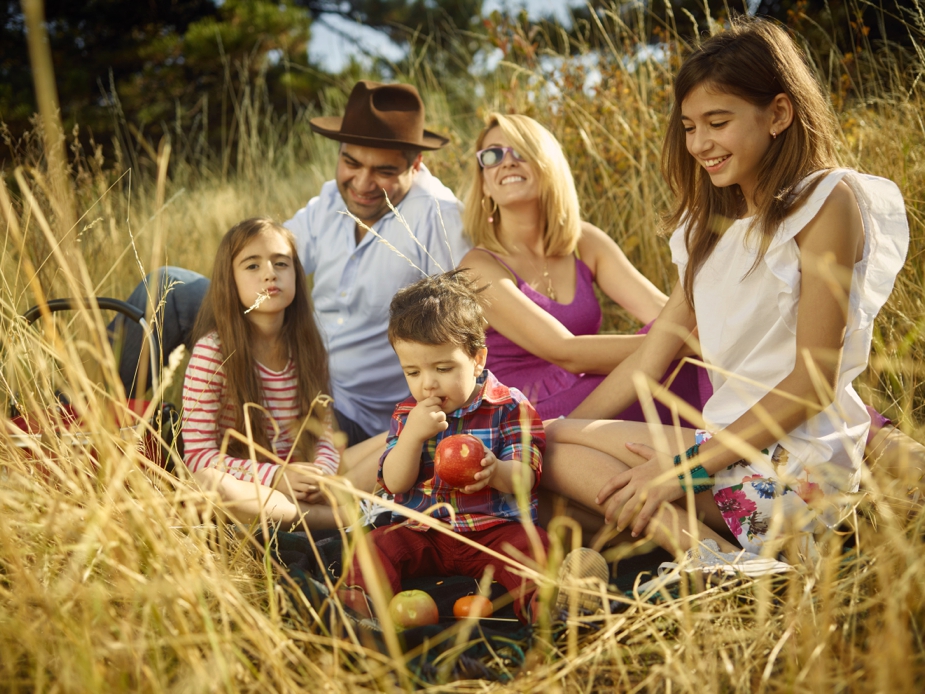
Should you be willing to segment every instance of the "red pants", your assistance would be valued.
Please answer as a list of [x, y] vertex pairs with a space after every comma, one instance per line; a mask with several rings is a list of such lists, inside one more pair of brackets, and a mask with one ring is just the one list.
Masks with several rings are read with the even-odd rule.
[[[411, 529], [404, 525], [394, 525], [376, 529], [368, 536], [376, 550], [386, 580], [393, 594], [401, 591], [401, 579], [428, 576], [467, 576], [479, 580], [487, 566], [494, 566], [494, 579], [513, 595], [515, 613], [523, 622], [525, 618], [523, 607], [528, 604], [535, 590], [534, 583], [515, 573], [507, 563], [454, 538], [434, 530], [420, 531]], [[517, 554], [511, 555], [503, 546], [509, 545], [528, 557], [535, 559], [533, 549], [526, 532], [520, 522], [505, 522], [484, 530], [463, 533], [466, 537], [503, 555], [517, 559]], [[357, 585], [366, 590], [367, 584], [355, 558], [348, 580], [348, 585]], [[542, 528], [535, 527], [544, 550], [548, 548], [548, 537]]]

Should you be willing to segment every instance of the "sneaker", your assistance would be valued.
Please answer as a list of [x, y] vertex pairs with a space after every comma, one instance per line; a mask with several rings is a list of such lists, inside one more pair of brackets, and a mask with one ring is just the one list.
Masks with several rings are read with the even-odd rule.
[[[385, 520], [385, 514], [391, 515], [392, 510], [372, 501], [364, 498], [360, 500], [360, 526], [378, 526], [380, 519]], [[384, 490], [380, 490], [376, 495], [389, 500], [393, 500], [392, 496], [384, 492]]]
[[717, 543], [711, 539], [706, 539], [698, 546], [687, 551], [685, 571], [699, 571], [729, 576], [744, 575], [750, 577], [784, 573], [793, 570], [791, 566], [783, 562], [773, 559], [764, 557], [744, 550], [729, 553], [721, 552]]
[[594, 614], [602, 609], [601, 586], [605, 587], [609, 584], [610, 572], [607, 562], [599, 552], [588, 548], [580, 548], [570, 552], [565, 558], [559, 570], [557, 581], [559, 589], [555, 602], [554, 615], [567, 615], [572, 612], [579, 614]]
[[679, 583], [681, 571], [688, 573], [701, 572], [707, 575], [726, 577], [745, 576], [752, 578], [770, 574], [779, 574], [791, 571], [793, 567], [783, 562], [774, 559], [766, 558], [744, 550], [726, 553], [721, 551], [715, 540], [705, 539], [696, 547], [687, 550], [684, 561], [680, 564], [673, 562], [664, 562], [659, 566], [657, 577], [638, 586], [637, 591], [640, 596], [649, 595], [662, 588]]

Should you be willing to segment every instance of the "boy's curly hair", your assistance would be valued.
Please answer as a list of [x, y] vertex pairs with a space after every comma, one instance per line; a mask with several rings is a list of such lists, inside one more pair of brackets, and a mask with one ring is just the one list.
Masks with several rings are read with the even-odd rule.
[[441, 274], [427, 277], [400, 290], [391, 300], [388, 338], [393, 345], [399, 341], [414, 342], [431, 345], [454, 344], [463, 349], [470, 357], [474, 357], [479, 350], [485, 347], [485, 329], [487, 325], [479, 295], [487, 286], [477, 287], [465, 270], [454, 270]]

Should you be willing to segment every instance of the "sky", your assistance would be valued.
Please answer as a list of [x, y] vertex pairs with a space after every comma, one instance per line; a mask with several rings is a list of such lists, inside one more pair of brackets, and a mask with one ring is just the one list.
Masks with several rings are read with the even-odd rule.
[[[310, 59], [327, 71], [337, 73], [347, 65], [351, 56], [355, 56], [362, 61], [362, 55], [353, 41], [342, 36], [359, 37], [359, 42], [368, 51], [396, 61], [404, 57], [404, 51], [378, 31], [350, 21], [338, 15], [324, 14], [312, 24], [312, 36], [309, 48]], [[502, 0], [484, 0], [482, 13], [487, 14], [497, 9], [518, 10], [523, 7], [531, 18], [553, 15], [563, 24], [569, 24], [569, 8], [584, 5], [583, 0], [517, 0], [513, 2]]]

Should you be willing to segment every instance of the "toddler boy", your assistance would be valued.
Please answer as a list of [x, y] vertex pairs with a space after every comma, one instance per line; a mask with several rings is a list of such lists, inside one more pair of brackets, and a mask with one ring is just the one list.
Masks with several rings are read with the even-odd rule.
[[[501, 554], [517, 558], [519, 553], [535, 559], [535, 550], [521, 520], [521, 513], [514, 494], [519, 485], [528, 490], [530, 519], [545, 551], [549, 538], [536, 524], [537, 491], [545, 446], [544, 428], [534, 408], [520, 392], [502, 385], [486, 368], [485, 321], [474, 284], [461, 270], [421, 279], [399, 291], [391, 302], [388, 335], [408, 383], [412, 397], [395, 406], [385, 452], [379, 462], [379, 482], [404, 507], [423, 512], [437, 504], [443, 504], [431, 514], [453, 530]], [[422, 524], [395, 513], [392, 525], [376, 529], [369, 535], [393, 594], [401, 590], [401, 579], [431, 575], [462, 575], [480, 579], [487, 566], [494, 567], [494, 578], [513, 595], [516, 615], [527, 622], [526, 609], [536, 588], [503, 561]], [[435, 476], [434, 457], [437, 444], [446, 436], [462, 433], [476, 435], [485, 447], [482, 469], [475, 476], [475, 482], [459, 490]], [[358, 563], [354, 562], [350, 583], [366, 588]], [[455, 510], [454, 520], [447, 505]]]

